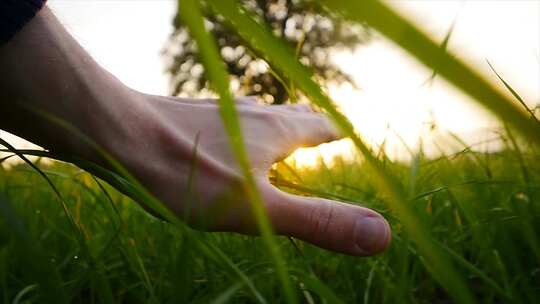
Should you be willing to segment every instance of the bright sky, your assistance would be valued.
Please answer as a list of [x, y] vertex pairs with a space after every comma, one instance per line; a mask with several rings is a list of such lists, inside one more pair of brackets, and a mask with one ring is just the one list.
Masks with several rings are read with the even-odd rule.
[[[346, 72], [352, 74], [361, 91], [349, 87], [333, 88], [331, 94], [364, 137], [373, 143], [385, 143], [388, 153], [399, 158], [408, 155], [401, 141], [395, 134], [396, 131], [409, 146], [414, 147], [418, 144], [418, 138], [422, 135], [424, 147], [429, 154], [436, 154], [434, 141], [447, 152], [459, 150], [463, 148], [448, 136], [449, 131], [459, 134], [469, 144], [493, 138], [491, 131], [496, 124], [495, 119], [471, 100], [439, 77], [431, 86], [420, 86], [433, 72], [420, 64], [398, 47], [387, 40], [381, 38], [350, 53], [337, 54], [334, 58]], [[439, 42], [443, 40], [455, 19], [456, 23], [448, 48], [452, 52], [478, 70], [497, 86], [502, 87], [487, 64], [486, 59], [490, 61], [495, 68], [520, 94], [528, 104], [534, 106], [540, 102], [540, 1], [506, 1], [502, 0], [488, 1], [420, 1], [389, 1], [400, 12]], [[329, 159], [351, 143], [341, 143], [321, 147], [324, 158]], [[312, 164], [319, 157], [310, 150], [302, 154], [301, 158], [310, 158]], [[437, 123], [436, 132], [428, 132], [431, 120]], [[494, 149], [492, 144], [475, 147], [479, 149]]]
[[[449, 131], [458, 133], [471, 143], [481, 138], [489, 138], [489, 134], [480, 131], [494, 126], [494, 119], [478, 107], [468, 98], [439, 78], [430, 86], [420, 86], [432, 73], [384, 38], [379, 38], [370, 44], [360, 47], [355, 51], [336, 54], [333, 59], [352, 75], [361, 90], [356, 90], [348, 86], [330, 88], [330, 94], [342, 108], [361, 134], [372, 143], [381, 143], [386, 137], [389, 154], [403, 155], [404, 148], [393, 132], [397, 132], [408, 145], [415, 147], [421, 134], [427, 142], [431, 137], [438, 141]], [[489, 60], [503, 77], [515, 88], [530, 105], [540, 104], [540, 1], [497, 0], [453, 1], [402, 0], [388, 2], [438, 41], [442, 41], [452, 22], [456, 19], [456, 25], [448, 48], [462, 59], [470, 63], [495, 83], [495, 75], [490, 72], [485, 60]], [[49, 5], [67, 28], [95, 59], [128, 85], [143, 92], [157, 94], [167, 94], [168, 83], [159, 53], [172, 29], [171, 20], [176, 8], [176, 1], [168, 0], [131, 1], [67, 0], [49, 0]], [[347, 140], [328, 145], [324, 145], [319, 149], [325, 158], [351, 149]], [[318, 151], [311, 149], [297, 154], [299, 160], [308, 164], [317, 161]], [[435, 120], [438, 127], [436, 132], [428, 132], [428, 123]], [[442, 142], [445, 148], [451, 144]], [[428, 150], [433, 148], [426, 144]]]

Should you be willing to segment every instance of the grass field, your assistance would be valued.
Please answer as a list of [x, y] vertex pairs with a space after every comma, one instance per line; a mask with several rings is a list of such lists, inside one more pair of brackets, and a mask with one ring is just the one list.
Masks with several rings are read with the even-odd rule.
[[[501, 151], [481, 152], [455, 138], [464, 147], [461, 152], [431, 160], [419, 151], [409, 163], [392, 162], [381, 152], [369, 148], [350, 122], [315, 80], [313, 72], [298, 61], [292, 48], [274, 35], [235, 0], [209, 1], [183, 0], [180, 15], [197, 46], [211, 87], [219, 97], [220, 113], [235, 156], [244, 178], [246, 192], [252, 204], [253, 215], [263, 236], [257, 238], [225, 233], [201, 233], [183, 226], [156, 202], [116, 163], [104, 154], [117, 174], [101, 171], [87, 162], [71, 159], [83, 167], [95, 170], [124, 191], [149, 204], [150, 209], [170, 220], [173, 224], [156, 219], [108, 185], [77, 168], [63, 163], [29, 163], [0, 170], [0, 300], [6, 303], [294, 303], [536, 303], [540, 302], [539, 179], [540, 122], [518, 94], [500, 76], [501, 87], [495, 87], [476, 71], [445, 50], [445, 43], [437, 43], [380, 1], [321, 1], [325, 12], [349, 22], [365, 23], [395, 43], [432, 70], [434, 76], [443, 77], [497, 117], [505, 128], [497, 131], [504, 146]], [[292, 164], [279, 163], [269, 177], [275, 184], [287, 191], [345, 201], [374, 208], [388, 218], [393, 228], [393, 243], [388, 251], [376, 257], [355, 258], [327, 252], [288, 238], [272, 236], [242, 141], [242, 135], [226, 71], [211, 33], [205, 30], [203, 14], [218, 14], [254, 53], [265, 60], [276, 75], [326, 113], [352, 142], [361, 156], [351, 163], [337, 158], [332, 166], [322, 163], [316, 168], [297, 168]], [[53, 117], [47, 117], [86, 141], [82, 134]]]
[[[102, 182], [98, 184], [90, 175], [73, 166], [60, 163], [43, 165], [39, 166], [58, 188], [80, 233], [71, 224], [57, 196], [43, 178], [27, 165], [18, 165], [0, 173], [0, 188], [2, 216], [0, 223], [0, 296], [4, 303], [38, 303], [48, 299], [87, 303], [186, 303], [277, 303], [285, 301], [266, 247], [259, 238], [227, 233], [204, 233], [177, 227], [151, 217], [138, 206]], [[395, 175], [406, 190], [412, 210], [426, 225], [478, 301], [485, 303], [537, 303], [540, 297], [540, 245], [537, 235], [540, 225], [538, 154], [512, 144], [512, 137], [505, 134], [506, 150], [496, 153], [482, 153], [469, 149], [436, 159], [426, 159], [419, 153], [410, 164], [392, 162], [379, 154], [384, 167]], [[319, 195], [375, 208], [390, 220], [393, 230], [393, 243], [388, 251], [376, 257], [357, 258], [332, 253], [283, 237], [277, 240], [287, 264], [288, 274], [303, 303], [452, 303], [451, 297], [437, 282], [412, 243], [402, 231], [400, 222], [386, 206], [388, 198], [373, 186], [371, 169], [360, 160], [348, 164], [338, 159], [331, 169], [321, 164], [316, 168], [295, 169], [293, 165], [280, 164], [271, 175], [272, 181], [286, 190], [307, 195]], [[56, 281], [63, 296], [54, 292]]]

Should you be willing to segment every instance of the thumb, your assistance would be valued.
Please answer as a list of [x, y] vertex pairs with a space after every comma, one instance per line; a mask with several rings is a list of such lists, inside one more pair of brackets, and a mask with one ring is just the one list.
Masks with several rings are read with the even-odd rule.
[[381, 252], [389, 246], [391, 238], [391, 231], [388, 223], [381, 215], [370, 209], [320, 198], [304, 197], [285, 193], [270, 185], [265, 192], [265, 198], [268, 205], [268, 212], [277, 233], [283, 235], [291, 236], [329, 250], [352, 255], [363, 256], [373, 255]]

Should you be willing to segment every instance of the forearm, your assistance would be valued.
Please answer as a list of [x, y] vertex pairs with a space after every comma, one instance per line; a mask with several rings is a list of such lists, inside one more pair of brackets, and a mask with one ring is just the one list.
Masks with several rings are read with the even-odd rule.
[[101, 145], [111, 145], [107, 138], [111, 133], [116, 134], [117, 142], [129, 137], [129, 127], [115, 122], [128, 119], [139, 112], [140, 105], [134, 100], [127, 98], [132, 91], [98, 65], [68, 33], [48, 9], [45, 8], [34, 18], [10, 41], [0, 48], [0, 103], [2, 110], [1, 128], [20, 136], [44, 147], [93, 158], [94, 150], [71, 131], [45, 117], [54, 117], [75, 128]]

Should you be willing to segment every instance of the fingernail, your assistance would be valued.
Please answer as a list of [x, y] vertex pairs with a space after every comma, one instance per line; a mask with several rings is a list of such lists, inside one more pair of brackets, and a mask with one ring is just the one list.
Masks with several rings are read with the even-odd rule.
[[365, 216], [357, 220], [354, 232], [354, 235], [357, 247], [362, 255], [371, 255], [379, 252], [386, 248], [389, 241], [390, 230], [385, 220], [379, 216]]

